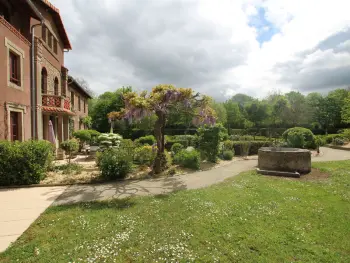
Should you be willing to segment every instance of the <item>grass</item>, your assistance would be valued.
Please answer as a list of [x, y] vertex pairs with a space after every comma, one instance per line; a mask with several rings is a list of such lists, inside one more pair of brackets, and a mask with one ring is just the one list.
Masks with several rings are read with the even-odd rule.
[[67, 175], [73, 174], [78, 175], [76, 174], [81, 174], [83, 169], [83, 166], [79, 164], [73, 163], [69, 163], [71, 164], [64, 164], [56, 166], [53, 169], [56, 171], [62, 171], [62, 174], [69, 174]]
[[80, 203], [76, 205], [51, 207], [25, 232], [13, 246], [0, 256], [0, 262], [270, 262], [350, 262], [350, 160], [340, 162], [318, 163], [313, 166], [332, 175], [328, 178], [316, 181], [259, 176], [254, 172], [247, 172], [217, 185], [204, 189], [178, 192], [173, 194], [150, 197], [143, 197], [105, 202]]

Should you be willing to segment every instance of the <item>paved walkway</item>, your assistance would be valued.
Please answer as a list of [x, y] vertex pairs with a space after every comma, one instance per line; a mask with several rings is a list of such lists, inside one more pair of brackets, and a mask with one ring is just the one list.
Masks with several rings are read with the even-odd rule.
[[[202, 188], [222, 181], [228, 178], [236, 175], [244, 171], [250, 170], [255, 168], [257, 164], [257, 157], [255, 156], [247, 160], [237, 160], [225, 166], [207, 171], [198, 172], [191, 174], [176, 176], [172, 177], [146, 180], [110, 183], [95, 185], [79, 185], [67, 187], [43, 187], [0, 190], [0, 252], [6, 248], [11, 242], [15, 241], [44, 210], [55, 200], [55, 205], [73, 203], [82, 201], [103, 200], [113, 198], [121, 198], [133, 196], [163, 194], [178, 190]], [[312, 162], [339, 160], [345, 160], [350, 159], [350, 151], [337, 150], [328, 148], [321, 148], [322, 155], [317, 157], [312, 158]]]
[[0, 189], [0, 252], [5, 250], [11, 242], [15, 241], [31, 224], [42, 212], [46, 210], [59, 195], [63, 193], [66, 187], [37, 187], [35, 188], [7, 189]]

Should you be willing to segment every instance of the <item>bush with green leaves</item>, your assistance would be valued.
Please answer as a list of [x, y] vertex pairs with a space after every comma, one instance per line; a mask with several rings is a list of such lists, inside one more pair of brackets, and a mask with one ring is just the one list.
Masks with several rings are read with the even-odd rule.
[[299, 127], [295, 127], [289, 129], [284, 132], [282, 136], [285, 142], [287, 143], [288, 147], [299, 148], [310, 148], [314, 149], [316, 148], [315, 137], [311, 130], [305, 128]]
[[89, 142], [90, 145], [96, 145], [94, 144], [98, 143], [98, 138], [101, 134], [101, 133], [95, 130], [87, 130], [89, 133], [91, 137], [90, 141]]
[[234, 142], [230, 140], [226, 140], [224, 141], [222, 146], [224, 151], [231, 150], [229, 151], [234, 151], [234, 147], [232, 146], [234, 146]]
[[128, 173], [132, 171], [132, 163], [133, 159], [128, 148], [123, 147], [115, 148], [111, 147], [99, 154], [97, 163], [98, 163], [101, 174], [102, 177], [110, 180], [115, 179], [122, 179], [126, 177]]
[[53, 147], [51, 143], [42, 140], [40, 141], [32, 141], [18, 142], [0, 141], [0, 185], [4, 186], [15, 185], [19, 185], [38, 184], [45, 177], [46, 173], [51, 166], [54, 157], [53, 154]]
[[201, 128], [198, 129], [199, 139], [199, 148], [201, 152], [203, 157], [205, 158], [209, 161], [214, 163], [217, 162], [218, 157], [220, 150], [219, 148], [222, 137], [221, 137], [223, 133], [222, 130], [224, 129], [222, 125], [218, 124], [214, 126], [205, 126]]
[[332, 144], [334, 145], [341, 146], [345, 144], [347, 142], [343, 139], [338, 137], [339, 138], [334, 138]]
[[226, 160], [232, 160], [234, 154], [233, 154], [232, 150], [227, 150], [223, 152], [223, 159]]
[[135, 148], [134, 153], [134, 162], [138, 164], [145, 164], [149, 166], [151, 166], [153, 163], [157, 153], [157, 150], [153, 147], [149, 145], [145, 145]]
[[173, 144], [171, 148], [171, 152], [175, 154], [184, 149], [184, 146], [183, 145], [179, 143], [174, 143], [176, 144]]
[[178, 164], [186, 168], [188, 168], [196, 170], [200, 169], [200, 160], [201, 162], [200, 154], [198, 151], [194, 150], [192, 151], [182, 150], [175, 155], [173, 160], [175, 164]]
[[329, 134], [325, 136], [326, 143], [328, 144], [332, 144], [335, 139], [338, 138], [342, 140], [346, 141], [347, 139], [346, 135], [342, 134]]
[[68, 156], [69, 161], [69, 165], [70, 164], [72, 156], [75, 153], [79, 150], [79, 144], [78, 140], [74, 139], [70, 139], [65, 141], [60, 144], [60, 148], [64, 150]]
[[141, 137], [135, 140], [135, 144], [142, 145], [149, 144], [147, 145], [152, 145], [156, 143], [156, 140], [154, 136], [153, 135], [149, 135], [147, 136]]
[[98, 136], [98, 141], [100, 145], [100, 148], [102, 148], [102, 150], [106, 148], [113, 147], [119, 147], [120, 141], [122, 140], [122, 136], [118, 135], [120, 134], [108, 133], [103, 133]]
[[91, 140], [91, 135], [89, 131], [87, 130], [79, 130], [74, 132], [73, 131], [73, 136], [77, 139], [79, 140], [79, 150], [80, 152], [86, 142], [88, 144]]

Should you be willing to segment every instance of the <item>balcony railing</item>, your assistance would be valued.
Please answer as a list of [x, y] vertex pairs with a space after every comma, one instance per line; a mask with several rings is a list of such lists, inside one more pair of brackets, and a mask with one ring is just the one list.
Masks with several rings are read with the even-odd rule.
[[63, 108], [67, 110], [70, 110], [70, 99], [63, 96], [55, 95], [43, 94], [42, 97], [42, 106], [46, 106]]

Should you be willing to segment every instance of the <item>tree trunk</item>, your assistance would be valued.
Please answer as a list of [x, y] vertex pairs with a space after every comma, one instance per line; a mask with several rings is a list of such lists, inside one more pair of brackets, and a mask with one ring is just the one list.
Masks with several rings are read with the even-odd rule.
[[157, 143], [157, 153], [153, 166], [153, 171], [156, 175], [157, 174], [161, 173], [166, 167], [166, 158], [164, 152], [165, 147], [164, 132], [165, 124], [166, 120], [164, 112], [158, 111], [157, 110], [156, 114], [158, 118], [155, 124], [155, 135]]

